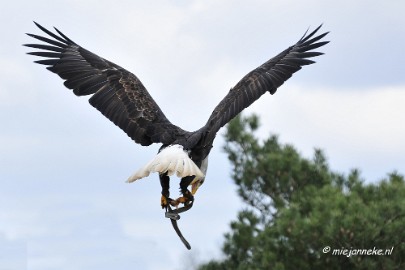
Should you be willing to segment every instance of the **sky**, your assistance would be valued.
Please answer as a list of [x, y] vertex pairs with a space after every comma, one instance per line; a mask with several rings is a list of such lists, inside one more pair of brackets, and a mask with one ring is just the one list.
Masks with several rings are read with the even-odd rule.
[[236, 194], [236, 188], [230, 176], [231, 167], [222, 149], [224, 142], [220, 131], [210, 157], [206, 181], [198, 191], [193, 209], [183, 214], [178, 226], [192, 246], [191, 252], [185, 249], [160, 208], [160, 185], [156, 174], [129, 185], [125, 181], [133, 172], [152, 158], [158, 150], [158, 144], [147, 148], [135, 144], [120, 130], [89, 105], [86, 97], [78, 98], [64, 87], [60, 78], [32, 62], [36, 58], [24, 54], [30, 49], [20, 46], [34, 41], [23, 33], [42, 34], [31, 21], [35, 21], [49, 28], [55, 26], [81, 46], [129, 70], [138, 76], [169, 119], [186, 130], [196, 130], [204, 124], [213, 109], [231, 88], [247, 73], [297, 41], [308, 28], [313, 29], [323, 22], [322, 31], [331, 31], [326, 39], [332, 42], [320, 50], [326, 54], [316, 59], [317, 63], [302, 69], [280, 88], [275, 95], [265, 95], [244, 112], [259, 114], [262, 125], [258, 135], [263, 138], [278, 133], [281, 142], [293, 144], [303, 156], [311, 158], [314, 147], [324, 149], [332, 170], [344, 173], [358, 167], [367, 183], [375, 183], [393, 171], [405, 174], [405, 128], [403, 122], [405, 114], [405, 30], [405, 1], [326, 1], [322, 0], [296, 1], [285, 0], [217, 1], [212, 0], [140, 1], [67, 0], [63, 1], [27, 1], [15, 0], [2, 6], [0, 20], [2, 39], [0, 46], [0, 228], [0, 269], [60, 270], [105, 269], [192, 269], [198, 263], [221, 256], [220, 247], [229, 225], [243, 205]]

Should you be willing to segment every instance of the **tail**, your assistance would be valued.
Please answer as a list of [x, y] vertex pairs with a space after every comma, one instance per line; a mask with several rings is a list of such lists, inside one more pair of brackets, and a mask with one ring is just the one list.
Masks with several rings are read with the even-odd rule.
[[186, 152], [181, 145], [170, 145], [158, 153], [151, 161], [141, 168], [134, 173], [127, 181], [129, 183], [133, 182], [139, 179], [149, 176], [150, 173], [166, 173], [170, 176], [176, 173], [177, 177], [181, 178], [194, 175], [198, 178], [204, 178], [204, 175], [195, 163], [191, 160]]

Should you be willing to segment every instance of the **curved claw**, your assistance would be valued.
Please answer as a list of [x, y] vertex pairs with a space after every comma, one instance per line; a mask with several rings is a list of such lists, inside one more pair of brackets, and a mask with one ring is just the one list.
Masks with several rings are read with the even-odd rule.
[[177, 214], [185, 212], [191, 209], [193, 205], [193, 203], [191, 202], [186, 205], [182, 207], [177, 208], [172, 210], [171, 212]]
[[169, 199], [171, 198], [164, 196], [166, 195], [162, 195], [161, 198], [161, 205], [162, 209], [168, 208], [167, 207], [172, 200], [173, 199]]
[[[166, 210], [165, 217], [174, 220], [179, 220], [180, 218], [179, 213], [182, 213], [187, 211], [192, 208], [194, 201], [194, 197], [190, 191], [187, 190], [182, 194], [185, 195], [174, 200], [164, 195], [161, 196], [161, 207]], [[185, 205], [183, 207], [179, 207], [180, 206], [178, 205], [182, 203]], [[173, 209], [170, 206], [176, 207]]]
[[186, 190], [183, 194], [183, 196], [176, 199], [177, 200], [172, 200], [169, 202], [171, 206], [178, 207], [179, 204], [182, 203], [186, 206], [193, 203], [194, 199], [194, 197], [190, 191], [188, 190]]

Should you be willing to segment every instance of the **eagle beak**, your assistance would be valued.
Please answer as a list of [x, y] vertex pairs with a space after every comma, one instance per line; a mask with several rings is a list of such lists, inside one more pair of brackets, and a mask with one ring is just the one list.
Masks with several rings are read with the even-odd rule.
[[191, 190], [192, 195], [194, 196], [201, 184], [202, 183], [201, 180], [196, 180], [190, 185], [192, 185]]

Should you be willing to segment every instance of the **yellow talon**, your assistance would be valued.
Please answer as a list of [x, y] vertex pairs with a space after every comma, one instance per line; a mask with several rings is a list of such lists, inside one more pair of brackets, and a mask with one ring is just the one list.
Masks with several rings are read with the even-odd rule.
[[168, 205], [168, 201], [166, 197], [163, 195], [161, 197], [161, 204], [162, 208], [164, 208]]
[[188, 198], [184, 197], [180, 197], [175, 200], [173, 200], [169, 203], [173, 206], [176, 207], [178, 207], [179, 204], [182, 203], [184, 204], [188, 202], [189, 200]]
[[170, 201], [170, 204], [173, 206], [178, 207], [179, 204], [182, 203], [185, 205], [189, 204], [190, 203], [194, 200], [194, 198], [190, 192], [190, 191], [187, 190], [183, 195], [185, 196], [180, 197], [175, 200]]

